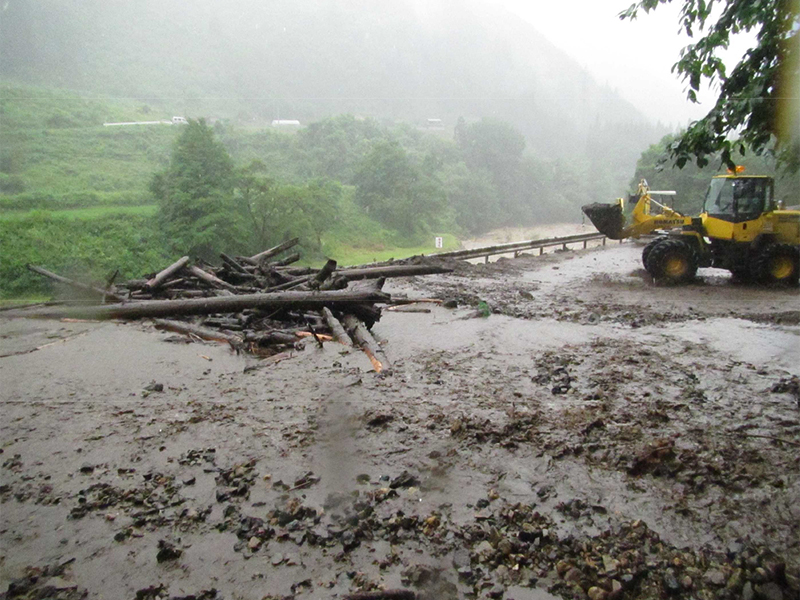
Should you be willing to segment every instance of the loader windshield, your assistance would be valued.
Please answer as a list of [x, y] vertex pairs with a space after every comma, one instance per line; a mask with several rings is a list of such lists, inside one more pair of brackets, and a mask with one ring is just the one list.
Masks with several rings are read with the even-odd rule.
[[712, 179], [707, 192], [703, 209], [711, 216], [729, 221], [739, 222], [757, 218], [761, 213], [770, 208], [772, 201], [772, 183], [769, 178], [722, 177]]

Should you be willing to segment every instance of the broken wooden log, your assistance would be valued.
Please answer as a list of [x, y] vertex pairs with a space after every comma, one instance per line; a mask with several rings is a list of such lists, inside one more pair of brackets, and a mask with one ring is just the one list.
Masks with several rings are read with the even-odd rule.
[[220, 253], [220, 257], [225, 264], [234, 271], [240, 274], [248, 276], [254, 276], [248, 270], [231, 257], [224, 253]]
[[272, 266], [277, 267], [286, 266], [295, 262], [299, 261], [301, 257], [299, 253], [295, 253], [288, 256], [283, 259], [269, 263]]
[[27, 264], [26, 267], [30, 270], [60, 283], [91, 293], [110, 298], [116, 302], [124, 302], [126, 299], [112, 292], [86, 284], [58, 275], [38, 266]]
[[417, 600], [417, 595], [414, 591], [402, 589], [397, 589], [395, 590], [386, 590], [367, 592], [360, 592], [354, 593], [344, 596], [342, 600]]
[[274, 269], [279, 272], [285, 275], [295, 277], [309, 275], [316, 273], [316, 269], [309, 267], [288, 267], [274, 266], [273, 264]]
[[348, 281], [345, 277], [341, 277], [334, 273], [332, 277], [325, 281], [319, 288], [321, 290], [331, 290], [344, 289], [348, 287]]
[[250, 332], [245, 335], [245, 342], [263, 346], [274, 344], [295, 344], [300, 338], [294, 333], [289, 333], [282, 331], [268, 331], [266, 332]]
[[306, 283], [312, 279], [312, 275], [306, 275], [308, 276], [299, 277], [291, 281], [278, 285], [269, 288], [264, 291], [269, 293], [293, 289], [293, 288], [298, 287]]
[[237, 349], [241, 348], [243, 344], [243, 337], [224, 333], [218, 330], [178, 321], [162, 319], [154, 319], [153, 321], [156, 327], [160, 329], [164, 329], [179, 333], [195, 336], [205, 340], [226, 342]]
[[146, 282], [145, 287], [146, 289], [153, 290], [166, 282], [167, 280], [186, 266], [190, 260], [188, 256], [184, 256], [157, 274]]
[[390, 295], [375, 291], [337, 291], [301, 292], [295, 291], [180, 300], [159, 300], [90, 306], [55, 307], [25, 311], [9, 311], [3, 316], [10, 317], [57, 318], [69, 317], [101, 320], [110, 319], [121, 319], [125, 320], [220, 313], [237, 312], [247, 309], [269, 309], [274, 310], [284, 308], [317, 310], [325, 306], [338, 306], [369, 305], [376, 302], [383, 303], [390, 301]]
[[293, 238], [274, 247], [250, 257], [250, 260], [254, 261], [256, 264], [262, 261], [265, 261], [272, 257], [277, 255], [284, 251], [293, 247], [299, 243], [299, 238]]
[[324, 265], [309, 283], [309, 287], [313, 289], [319, 289], [320, 285], [333, 274], [337, 266], [337, 261], [329, 258]]
[[454, 269], [440, 265], [424, 264], [419, 265], [401, 265], [342, 269], [337, 271], [337, 275], [347, 278], [349, 281], [361, 279], [368, 279], [384, 277], [397, 277], [421, 275], [446, 273], [450, 273]]
[[392, 370], [389, 362], [384, 353], [367, 328], [358, 318], [350, 314], [343, 315], [343, 322], [346, 329], [355, 342], [368, 356], [372, 364], [375, 371], [379, 373]]
[[294, 334], [299, 338], [305, 338], [314, 337], [321, 341], [335, 341], [332, 335], [318, 333], [314, 333], [307, 331], [298, 331]]
[[232, 292], [237, 292], [237, 287], [196, 266], [191, 266], [188, 270], [191, 274], [208, 283], [214, 287], [226, 289]]
[[323, 307], [321, 311], [326, 322], [333, 335], [333, 338], [338, 342], [347, 346], [352, 346], [352, 341], [339, 320], [337, 319], [329, 308]]

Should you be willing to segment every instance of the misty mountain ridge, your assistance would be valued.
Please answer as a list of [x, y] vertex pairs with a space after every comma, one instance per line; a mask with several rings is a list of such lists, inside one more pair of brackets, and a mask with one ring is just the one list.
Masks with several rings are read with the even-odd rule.
[[55, 0], [8, 0], [0, 15], [0, 74], [4, 79], [140, 99], [181, 110], [188, 116], [221, 116], [265, 123], [275, 118], [296, 118], [306, 122], [345, 112], [422, 123], [429, 117], [440, 118], [450, 129], [460, 115], [470, 120], [488, 116], [508, 121], [525, 134], [531, 149], [542, 154], [566, 157], [585, 153], [587, 141], [597, 128], [622, 126], [642, 131], [646, 140], [619, 140], [620, 146], [636, 141], [637, 153], [660, 137], [634, 107], [607, 88], [597, 84], [588, 73], [523, 20], [493, 4], [474, 0], [399, 0], [382, 4], [364, 0], [307, 0], [302, 2], [237, 0], [222, 3], [211, 0], [118, 2], [99, 0], [65, 3]]

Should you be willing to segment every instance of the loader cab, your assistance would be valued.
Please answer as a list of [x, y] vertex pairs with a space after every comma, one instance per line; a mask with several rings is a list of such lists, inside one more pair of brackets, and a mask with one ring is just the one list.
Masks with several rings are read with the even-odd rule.
[[773, 209], [773, 190], [774, 186], [772, 178], [759, 176], [719, 176], [712, 179], [706, 194], [703, 211], [711, 217], [734, 223], [739, 223], [756, 219], [763, 213]]

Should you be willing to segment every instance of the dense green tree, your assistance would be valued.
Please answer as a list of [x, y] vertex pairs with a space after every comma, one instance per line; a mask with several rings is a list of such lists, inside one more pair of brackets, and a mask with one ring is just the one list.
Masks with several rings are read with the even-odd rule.
[[443, 177], [444, 186], [448, 207], [452, 210], [455, 223], [471, 234], [483, 233], [499, 225], [502, 221], [496, 189], [488, 172], [484, 170], [470, 171], [462, 161], [445, 170]]
[[484, 169], [488, 171], [498, 186], [504, 186], [517, 175], [517, 170], [525, 148], [525, 137], [508, 123], [492, 119], [483, 119], [465, 127], [460, 123], [456, 130], [456, 141], [463, 153], [465, 162], [470, 169]]
[[[774, 151], [788, 170], [795, 172], [800, 169], [800, 104], [797, 99], [800, 88], [800, 3], [796, 0], [723, 0], [716, 3], [712, 0], [681, 0], [681, 28], [696, 41], [684, 48], [672, 70], [688, 82], [688, 99], [697, 102], [697, 93], [704, 81], [719, 82], [719, 96], [714, 107], [673, 141], [669, 148], [670, 157], [679, 168], [692, 159], [702, 168], [715, 154], [730, 167], [734, 166], [734, 152], [744, 155], [747, 148], [758, 154]], [[719, 55], [728, 47], [732, 35], [741, 32], [755, 32], [755, 42], [733, 69], [729, 70]], [[649, 12], [672, 0], [640, 0], [621, 14], [621, 18], [635, 18], [640, 10]]]
[[318, 250], [322, 244], [322, 235], [333, 228], [337, 221], [337, 210], [342, 194], [342, 186], [337, 182], [321, 179], [316, 179], [301, 185], [282, 184], [264, 175], [267, 169], [263, 162], [256, 160], [237, 172], [235, 187], [236, 200], [246, 218], [250, 234], [250, 246], [255, 252], [298, 235], [306, 241], [313, 239]]
[[343, 193], [342, 185], [337, 181], [322, 179], [314, 179], [306, 185], [306, 193], [302, 199], [301, 208], [309, 229], [313, 232], [316, 243], [318, 249], [322, 247], [322, 235], [336, 226], [339, 213], [339, 208]]
[[425, 230], [440, 215], [444, 207], [444, 192], [433, 174], [425, 173], [413, 163], [407, 151], [395, 141], [382, 140], [377, 142], [361, 163], [354, 177], [354, 182], [357, 186], [356, 200], [371, 216], [387, 226], [393, 228], [406, 235]]
[[233, 198], [234, 180], [233, 162], [222, 144], [214, 138], [213, 130], [202, 120], [191, 120], [175, 143], [168, 167], [153, 177], [150, 188], [159, 205], [158, 219], [171, 250], [177, 253], [187, 253], [207, 259], [213, 257], [221, 248], [230, 251], [241, 246], [242, 241], [241, 232], [242, 219]]
[[309, 177], [321, 177], [338, 180], [347, 184], [351, 183], [357, 165], [369, 150], [371, 141], [386, 136], [386, 132], [378, 123], [371, 119], [359, 119], [351, 115], [341, 115], [316, 122], [298, 132], [296, 137], [298, 148], [302, 151], [307, 165], [305, 175]]
[[246, 219], [250, 233], [250, 246], [258, 251], [269, 247], [275, 240], [273, 232], [276, 227], [275, 219], [278, 216], [274, 206], [274, 199], [276, 184], [274, 180], [263, 175], [267, 168], [262, 161], [254, 160], [247, 166], [238, 170], [235, 181], [235, 198], [242, 212], [247, 215]]

